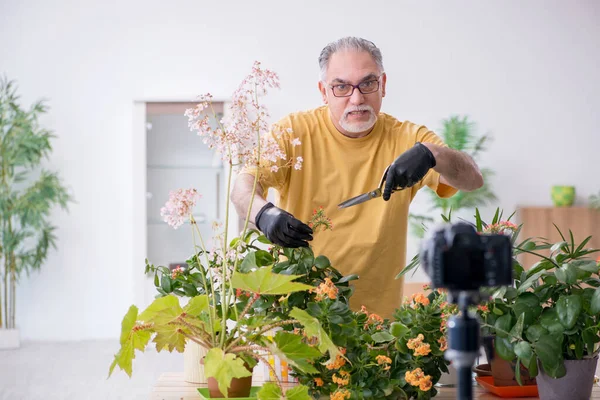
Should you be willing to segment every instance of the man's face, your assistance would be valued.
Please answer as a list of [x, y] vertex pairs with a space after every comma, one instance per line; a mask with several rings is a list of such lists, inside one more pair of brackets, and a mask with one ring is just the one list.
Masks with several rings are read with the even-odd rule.
[[[385, 94], [386, 75], [381, 72], [368, 52], [346, 51], [333, 53], [330, 59], [324, 82], [319, 82], [319, 88], [322, 94], [324, 102], [329, 105], [332, 121], [337, 129], [343, 134], [350, 137], [361, 137], [366, 135], [372, 130], [381, 108], [382, 100]], [[357, 88], [353, 89], [351, 85], [361, 85], [362, 92], [376, 91], [364, 94]], [[343, 97], [334, 96], [334, 90], [336, 95], [353, 93], [349, 96]]]

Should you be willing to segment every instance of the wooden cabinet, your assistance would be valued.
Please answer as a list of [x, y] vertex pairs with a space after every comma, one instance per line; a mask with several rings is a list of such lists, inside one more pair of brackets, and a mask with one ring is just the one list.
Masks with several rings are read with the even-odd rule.
[[[520, 241], [530, 237], [542, 237], [553, 243], [557, 242], [561, 240], [560, 236], [554, 225], [558, 226], [565, 237], [569, 240], [569, 230], [572, 231], [576, 244], [579, 243], [588, 236], [593, 236], [585, 247], [600, 249], [600, 211], [594, 210], [587, 207], [519, 207], [517, 210], [517, 219], [523, 226], [520, 236]], [[530, 268], [535, 262], [539, 261], [539, 257], [528, 254], [522, 254], [520, 260], [526, 269]], [[593, 255], [594, 259], [599, 256], [600, 252]], [[549, 250], [542, 252], [546, 255], [549, 254]]]

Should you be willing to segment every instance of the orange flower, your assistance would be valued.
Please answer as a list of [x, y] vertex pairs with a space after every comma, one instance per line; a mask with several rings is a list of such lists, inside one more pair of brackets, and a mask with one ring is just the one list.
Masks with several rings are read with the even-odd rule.
[[333, 300], [337, 298], [338, 292], [337, 288], [330, 278], [325, 278], [325, 282], [320, 284], [315, 290], [317, 294], [315, 300], [320, 301], [327, 297]]
[[344, 386], [349, 384], [350, 380], [350, 376], [349, 372], [345, 371], [339, 371], [339, 377], [335, 374], [333, 374], [332, 379], [333, 382], [341, 386]]
[[405, 376], [405, 381], [414, 386], [418, 386], [421, 391], [426, 391], [430, 390], [432, 386], [431, 377], [430, 375], [424, 375], [424, 372], [419, 368], [417, 368], [413, 371], [406, 371]]
[[377, 362], [379, 365], [386, 364], [391, 364], [392, 360], [388, 357], [384, 355], [377, 355], [376, 358]]
[[417, 356], [425, 356], [429, 354], [431, 352], [430, 345], [426, 343], [423, 343], [417, 347], [414, 352], [414, 355]]
[[441, 351], [445, 351], [448, 347], [447, 343], [447, 339], [446, 336], [442, 336], [438, 341], [440, 345], [440, 349]]
[[419, 389], [422, 391], [427, 391], [431, 389], [432, 385], [431, 376], [427, 375], [420, 380], [419, 385]]
[[317, 387], [322, 387], [324, 384], [323, 380], [321, 378], [317, 377], [314, 380]]
[[426, 306], [430, 304], [430, 300], [425, 296], [421, 293], [417, 293], [412, 296], [412, 300], [414, 303], [412, 306], [412, 308], [416, 308], [418, 304], [420, 304], [424, 306]]
[[413, 350], [420, 346], [424, 338], [423, 334], [419, 334], [416, 338], [410, 339], [408, 340], [407, 345], [408, 348]]
[[337, 389], [332, 395], [331, 393], [330, 399], [333, 400], [343, 400], [348, 399], [351, 397], [351, 393], [349, 390], [345, 389]]
[[346, 352], [346, 348], [341, 348], [340, 350], [341, 354], [336, 355], [336, 357], [334, 361], [326, 364], [326, 368], [330, 370], [338, 369], [345, 365], [346, 364], [346, 360], [343, 356]]

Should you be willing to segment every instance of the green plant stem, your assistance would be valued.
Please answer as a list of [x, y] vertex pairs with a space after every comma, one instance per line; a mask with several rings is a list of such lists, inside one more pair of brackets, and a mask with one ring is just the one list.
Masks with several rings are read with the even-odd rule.
[[[244, 351], [244, 353], [258, 360], [263, 362], [264, 364], [268, 366], [269, 370], [272, 372], [274, 377], [275, 377], [277, 386], [278, 386], [281, 392], [281, 395], [284, 396], [284, 391], [280, 380], [273, 366], [263, 357], [251, 351]], [[265, 350], [269, 351], [268, 349]]]
[[286, 325], [298, 323], [300, 322], [294, 319], [289, 319], [291, 320], [285, 320], [275, 323], [267, 325], [260, 329], [261, 330], [257, 333], [260, 335], [274, 328]]
[[[239, 317], [236, 321], [234, 326], [231, 332], [231, 336], [233, 337], [235, 333], [239, 328], [239, 323], [242, 318], [243, 318], [260, 296], [258, 295], [254, 295], [248, 302]], [[234, 343], [238, 342], [241, 337], [240, 335], [239, 337], [232, 342], [233, 343], [226, 347], [228, 348], [228, 349], [232, 347]]]
[[205, 342], [200, 340], [196, 337], [192, 335], [185, 333], [183, 330], [179, 329], [179, 333], [183, 335], [195, 343], [206, 349], [210, 349], [212, 347], [209, 345]]
[[183, 315], [181, 315], [177, 318], [178, 322], [170, 322], [170, 324], [180, 324], [188, 328], [194, 337], [203, 342], [205, 347], [207, 348], [211, 347], [206, 343], [207, 339], [210, 344], [211, 337], [204, 331], [189, 323], [184, 319]]
[[[227, 236], [229, 223], [230, 209], [229, 193], [231, 192], [231, 185], [233, 169], [232, 161], [230, 156], [227, 186], [227, 196], [225, 216], [225, 223], [223, 247], [223, 255], [224, 259], [223, 268], [222, 305], [222, 311], [224, 324], [222, 329], [226, 329], [227, 313], [231, 299], [236, 299], [233, 295], [233, 288], [229, 285], [225, 284], [226, 280], [227, 268], [228, 263], [227, 258], [228, 247], [227, 242]], [[236, 269], [238, 251], [236, 246], [235, 258], [232, 273], [234, 273]], [[225, 340], [225, 335], [221, 335], [221, 346], [224, 346]], [[233, 309], [237, 312], [235, 305], [235, 300]]]
[[[200, 240], [202, 250], [206, 258], [207, 264], [208, 273], [212, 274], [210, 270], [210, 261], [208, 257], [208, 253], [205, 246], [203, 239], [193, 215], [190, 215], [190, 223], [192, 226], [192, 233], [194, 245], [196, 261], [200, 269], [202, 266], [198, 256], [195, 232], [197, 232]], [[214, 344], [216, 341], [216, 337], [214, 332], [214, 328], [215, 320], [216, 316], [213, 317], [213, 313], [211, 308], [209, 306], [209, 318], [212, 342]], [[208, 290], [206, 273], [202, 270], [203, 276], [203, 283], [206, 295], [208, 295]], [[213, 285], [211, 283], [211, 290], [213, 297], [213, 299], [216, 298]]]
[[11, 286], [11, 305], [10, 303], [11, 320], [9, 328], [14, 329], [16, 328], [15, 316], [16, 314], [16, 263], [15, 259], [14, 254], [11, 254], [12, 261], [11, 262], [11, 280], [10, 278]]

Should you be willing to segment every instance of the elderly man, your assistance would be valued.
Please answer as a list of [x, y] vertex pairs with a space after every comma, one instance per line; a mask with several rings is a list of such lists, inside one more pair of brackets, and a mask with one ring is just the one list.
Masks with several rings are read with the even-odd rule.
[[[482, 187], [483, 179], [478, 167], [468, 155], [448, 148], [438, 136], [424, 126], [407, 121], [401, 121], [380, 111], [386, 92], [387, 75], [384, 71], [381, 52], [373, 43], [362, 38], [346, 37], [329, 44], [322, 50], [319, 59], [321, 75], [318, 85], [325, 105], [308, 111], [292, 113], [277, 123], [281, 129], [292, 128], [294, 136], [300, 139], [302, 146], [292, 146], [289, 141], [279, 140], [289, 160], [303, 159], [303, 169], [280, 168], [276, 171], [266, 168], [259, 170], [259, 182], [250, 214], [258, 228], [274, 243], [287, 247], [307, 246], [310, 240], [315, 254], [327, 256], [335, 267], [344, 274], [359, 274], [350, 304], [355, 311], [364, 305], [368, 310], [389, 318], [401, 302], [403, 280], [394, 277], [405, 266], [409, 205], [419, 189], [427, 185], [441, 197], [450, 197], [458, 190], [470, 191]], [[239, 214], [247, 215], [256, 170], [244, 170], [237, 178], [232, 194], [232, 200]], [[389, 166], [382, 197], [349, 208], [337, 208], [342, 201], [376, 188], [384, 171]], [[321, 232], [313, 238], [313, 231], [301, 221], [308, 221], [314, 208], [322, 206], [335, 225], [334, 230]], [[266, 192], [270, 187], [278, 192], [277, 206], [265, 200]]]

